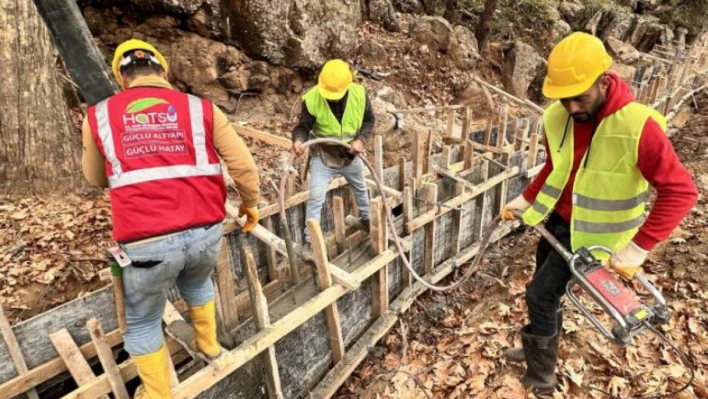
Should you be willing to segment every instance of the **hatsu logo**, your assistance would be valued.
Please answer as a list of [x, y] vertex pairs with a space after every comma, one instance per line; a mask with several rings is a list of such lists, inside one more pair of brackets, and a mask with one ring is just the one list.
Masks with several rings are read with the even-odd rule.
[[[131, 102], [128, 105], [123, 116], [123, 121], [124, 125], [146, 124], [158, 124], [173, 123], [178, 120], [178, 116], [176, 112], [176, 108], [165, 100], [160, 98], [148, 97]], [[141, 112], [159, 104], [167, 104], [168, 106], [167, 112]]]

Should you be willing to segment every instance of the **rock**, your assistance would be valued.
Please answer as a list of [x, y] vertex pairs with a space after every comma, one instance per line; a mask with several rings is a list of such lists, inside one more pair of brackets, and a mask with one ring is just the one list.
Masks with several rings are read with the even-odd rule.
[[385, 142], [390, 133], [396, 129], [396, 118], [389, 112], [394, 110], [397, 108], [392, 104], [378, 97], [374, 97], [371, 101], [372, 109], [376, 117], [376, 121], [374, 131], [375, 134], [383, 134], [384, 140]]
[[148, 18], [136, 28], [137, 31], [153, 37], [168, 39], [174, 35], [174, 30], [180, 26], [181, 22], [178, 18], [172, 15], [155, 15]]
[[174, 12], [180, 14], [193, 14], [206, 2], [210, 2], [207, 0], [129, 0], [134, 4], [143, 9], [148, 10], [164, 10]]
[[504, 54], [503, 77], [504, 84], [508, 92], [520, 98], [525, 98], [530, 85], [537, 75], [540, 68], [544, 65], [543, 60], [538, 54], [534, 48], [527, 44], [516, 40], [510, 49], [506, 50]]
[[369, 0], [368, 5], [368, 10], [369, 20], [370, 20], [383, 26], [387, 31], [396, 32], [400, 31], [400, 24], [396, 16], [396, 13], [390, 0]]
[[291, 93], [301, 94], [303, 91], [303, 82], [301, 76], [296, 72], [287, 68], [280, 67], [276, 68], [271, 68], [270, 75], [270, 82], [276, 93], [281, 94], [287, 94]]
[[666, 26], [660, 37], [660, 42], [663, 44], [671, 43], [674, 40], [675, 36], [674, 31], [668, 26]]
[[444, 15], [447, 9], [448, 4], [448, 0], [420, 0], [423, 6], [425, 13], [435, 16], [440, 16]]
[[473, 69], [476, 65], [480, 57], [478, 49], [478, 44], [475, 35], [467, 28], [460, 26], [455, 26], [449, 46], [449, 53], [455, 66], [461, 70], [466, 70]]
[[368, 41], [361, 46], [359, 51], [360, 53], [365, 67], [384, 67], [388, 65], [388, 58], [387, 53], [384, 47], [378, 43], [372, 41]]
[[658, 43], [665, 29], [665, 27], [659, 23], [646, 20], [639, 17], [636, 28], [629, 39], [629, 43], [638, 50], [642, 52], [647, 52], [651, 51], [656, 43]]
[[441, 17], [422, 17], [414, 22], [410, 30], [410, 34], [413, 39], [422, 44], [426, 45], [431, 49], [443, 51], [447, 50], [450, 44], [450, 41], [453, 30], [448, 21]]
[[189, 30], [197, 33], [203, 36], [214, 39], [223, 37], [225, 33], [221, 22], [218, 8], [210, 7], [205, 7], [203, 6], [187, 19], [187, 26]]
[[263, 61], [252, 61], [247, 67], [249, 74], [247, 88], [249, 90], [263, 92], [266, 90], [270, 83], [269, 64]]
[[554, 20], [552, 29], [553, 35], [552, 39], [555, 44], [570, 34], [572, 30], [571, 26], [565, 21], [561, 19]]
[[636, 3], [636, 7], [635, 7], [638, 13], [641, 13], [655, 10], [661, 5], [662, 1], [660, 0], [638, 0]]
[[696, 180], [697, 185], [699, 189], [699, 191], [704, 192], [708, 192], [708, 175], [700, 175]]
[[601, 38], [605, 39], [609, 37], [613, 37], [622, 41], [624, 41], [628, 39], [637, 22], [637, 17], [635, 14], [627, 13], [614, 13], [612, 19], [605, 28], [602, 33]]
[[108, 41], [108, 44], [114, 44], [115, 40], [112, 34], [114, 32], [120, 27], [117, 15], [111, 10], [102, 10], [100, 11], [90, 6], [83, 9], [83, 15], [89, 29], [94, 36], [102, 36], [104, 41]]
[[403, 13], [407, 13], [416, 14], [423, 12], [423, 6], [420, 0], [392, 0], [392, 3], [395, 9]]
[[361, 19], [361, 6], [359, 0], [344, 1], [340, 0], [324, 0], [309, 2], [298, 0], [243, 0], [236, 2], [230, 7], [229, 34], [230, 39], [238, 42], [244, 51], [255, 58], [266, 59], [277, 65], [287, 65], [291, 67], [314, 68], [321, 66], [327, 59], [344, 57], [355, 49], [358, 35], [356, 29]]
[[606, 41], [609, 53], [622, 63], [628, 65], [634, 65], [639, 61], [640, 57], [640, 53], [635, 48], [630, 45], [619, 40], [613, 37], [609, 37]]
[[488, 90], [477, 83], [473, 81], [471, 81], [458, 88], [455, 97], [454, 103], [471, 107], [476, 112], [481, 112], [485, 113], [494, 111], [496, 108], [493, 98]]
[[563, 19], [570, 23], [576, 23], [582, 16], [585, 6], [584, 4], [572, 1], [564, 1], [558, 6], [558, 10], [560, 14]]
[[[219, 105], [228, 106], [230, 98], [228, 89], [239, 92], [244, 91], [248, 88], [248, 75], [244, 72], [238, 73], [234, 72], [243, 67], [247, 59], [236, 49], [217, 41], [211, 40], [190, 32], [184, 32], [176, 37], [170, 47], [170, 53], [171, 72], [175, 78], [190, 88], [193, 93], [209, 99]], [[246, 85], [242, 83], [246, 78]]]

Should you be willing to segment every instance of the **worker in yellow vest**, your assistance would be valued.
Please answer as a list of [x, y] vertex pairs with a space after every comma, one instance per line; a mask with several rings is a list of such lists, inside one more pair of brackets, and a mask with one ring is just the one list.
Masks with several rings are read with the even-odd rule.
[[[359, 210], [359, 222], [365, 229], [369, 229], [369, 201], [364, 176], [363, 162], [355, 156], [362, 152], [375, 124], [375, 117], [364, 87], [352, 82], [355, 74], [350, 65], [343, 60], [335, 59], [327, 62], [319, 75], [318, 84], [303, 95], [302, 108], [298, 123], [292, 132], [293, 150], [297, 156], [303, 155], [303, 143], [310, 138], [333, 138], [351, 146], [350, 152], [338, 145], [318, 145], [311, 149], [309, 195], [307, 204], [306, 217], [320, 219], [329, 183], [334, 175], [341, 175], [346, 179], [352, 191]], [[303, 259], [312, 259], [309, 231], [304, 229]]]
[[[523, 221], [528, 225], [536, 225], [546, 220], [545, 227], [570, 250], [602, 244], [616, 252], [611, 258], [605, 253], [594, 253], [599, 258], [606, 261], [619, 273], [628, 278], [640, 271], [649, 251], [659, 242], [666, 239], [697, 201], [697, 190], [689, 173], [681, 163], [665, 133], [667, 121], [659, 112], [635, 101], [628, 84], [609, 70], [612, 60], [599, 39], [589, 34], [576, 32], [559, 42], [549, 56], [543, 91], [545, 97], [557, 100], [547, 108], [543, 116], [545, 134], [546, 162], [541, 172], [523, 193], [504, 207], [501, 213], [503, 219], [512, 221], [514, 210], [523, 212]], [[551, 394], [557, 384], [555, 372], [562, 319], [561, 298], [571, 277], [571, 272], [562, 257], [552, 249], [546, 240], [540, 239], [536, 254], [536, 269], [526, 292], [529, 322], [521, 331], [522, 347], [509, 349], [505, 356], [511, 361], [527, 361], [527, 370], [522, 380], [525, 386], [532, 386], [538, 394]], [[657, 191], [657, 197], [649, 215], [645, 219], [645, 204], [650, 184]]]

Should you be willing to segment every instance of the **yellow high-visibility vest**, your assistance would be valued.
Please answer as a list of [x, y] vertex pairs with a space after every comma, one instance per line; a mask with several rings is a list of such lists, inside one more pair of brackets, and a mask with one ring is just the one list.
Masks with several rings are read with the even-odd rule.
[[319, 92], [316, 86], [303, 95], [303, 99], [310, 114], [314, 116], [316, 120], [313, 132], [316, 137], [331, 138], [339, 139], [345, 143], [349, 143], [355, 138], [359, 131], [363, 122], [366, 103], [365, 87], [357, 84], [351, 84], [348, 90], [347, 101], [341, 124], [337, 119], [332, 112], [327, 101]]
[[[647, 119], [651, 117], [666, 131], [666, 120], [658, 111], [638, 103], [631, 103], [601, 120], [577, 172], [573, 188], [573, 204], [571, 222], [571, 238], [572, 250], [593, 245], [602, 245], [616, 251], [629, 244], [644, 220], [645, 204], [648, 193], [648, 183], [638, 168], [638, 148], [642, 132]], [[554, 171], [547, 178], [534, 203], [523, 215], [524, 222], [529, 225], [535, 225], [543, 221], [554, 208], [569, 178], [574, 161], [573, 120], [560, 102], [555, 102], [544, 112], [544, 127]], [[600, 259], [606, 259], [609, 255], [597, 251], [593, 254]]]

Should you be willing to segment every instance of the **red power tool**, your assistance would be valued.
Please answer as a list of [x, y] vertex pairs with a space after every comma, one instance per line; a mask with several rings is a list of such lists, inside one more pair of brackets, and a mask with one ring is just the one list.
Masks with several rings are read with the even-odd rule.
[[[572, 253], [567, 249], [542, 225], [534, 226], [562, 257], [566, 260], [572, 273], [573, 277], [567, 286], [566, 293], [569, 299], [594, 326], [608, 339], [624, 347], [630, 344], [633, 336], [652, 326], [656, 326], [668, 323], [670, 316], [666, 301], [658, 290], [641, 273], [634, 276], [655, 300], [649, 305], [642, 304], [636, 294], [625, 287], [602, 263], [593, 256], [592, 251], [602, 251], [612, 256], [613, 252], [609, 248], [602, 246], [583, 247]], [[594, 316], [578, 299], [572, 291], [576, 285], [592, 297], [613, 320], [613, 326], [609, 329]]]

